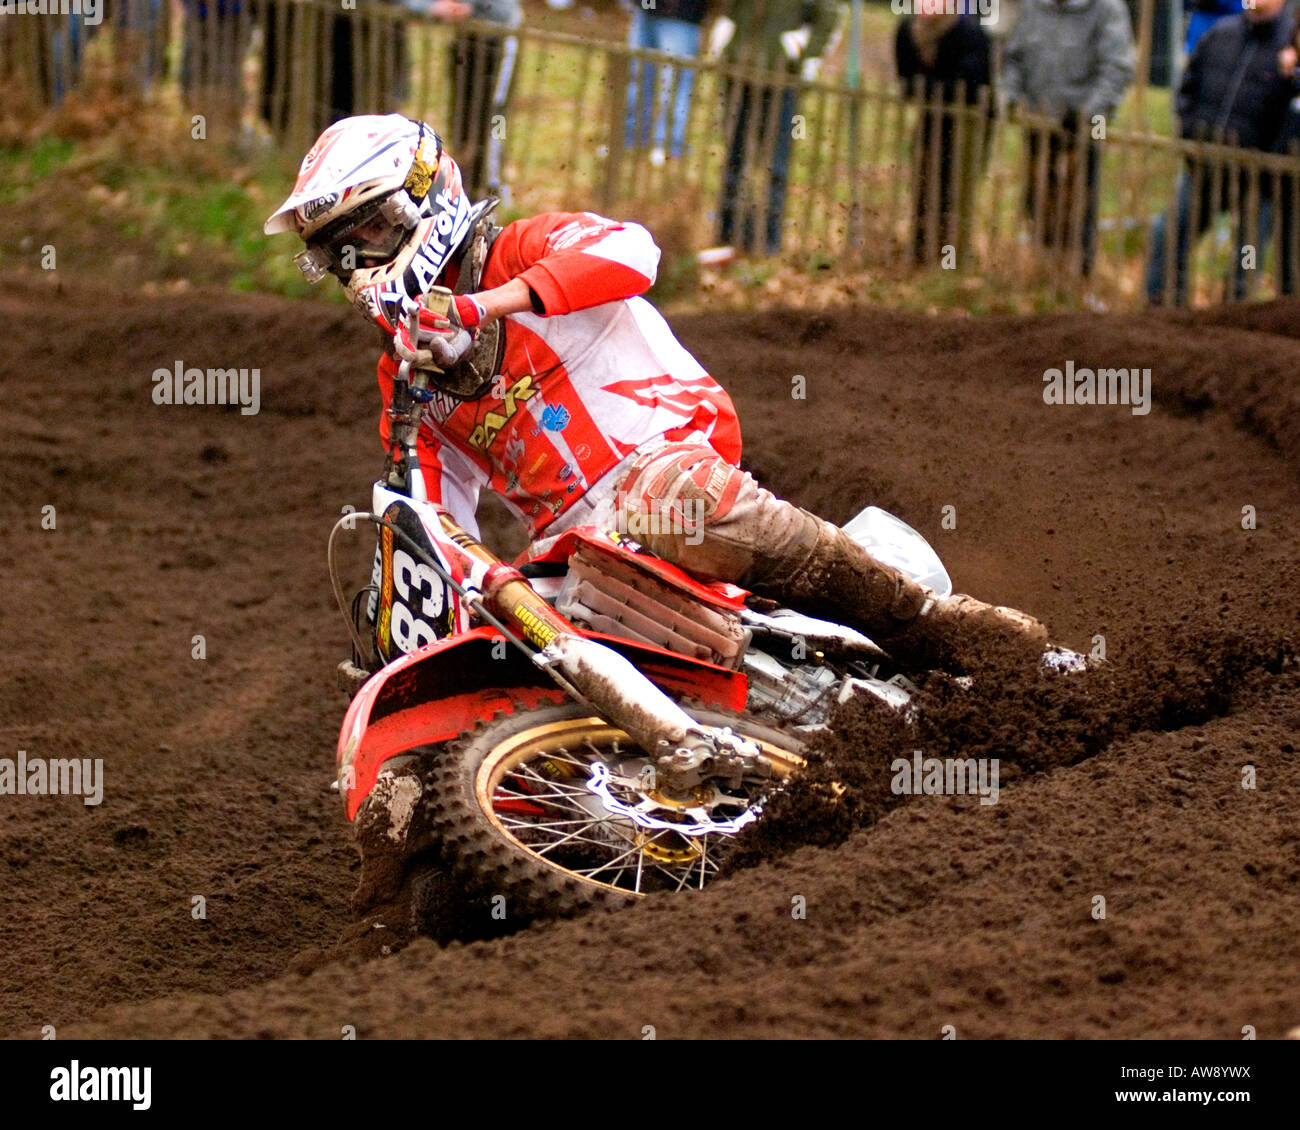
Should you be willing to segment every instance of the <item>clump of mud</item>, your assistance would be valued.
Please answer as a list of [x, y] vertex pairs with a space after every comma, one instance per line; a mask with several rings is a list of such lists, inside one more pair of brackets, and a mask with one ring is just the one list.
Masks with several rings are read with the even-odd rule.
[[1027, 669], [1014, 654], [984, 654], [972, 680], [934, 672], [920, 679], [912, 710], [905, 715], [863, 692], [840, 706], [831, 721], [830, 733], [811, 745], [808, 771], [768, 804], [763, 820], [749, 828], [728, 869], [755, 865], [801, 846], [837, 846], [856, 830], [873, 824], [910, 797], [894, 791], [894, 762], [920, 753], [924, 758], [998, 759], [1000, 788], [1030, 774], [1084, 761], [1132, 733], [1151, 730], [1175, 730], [1221, 717], [1296, 661], [1296, 637], [1289, 625], [1245, 630], [1211, 622], [1186, 620], [1144, 634], [1144, 646], [1129, 649], [1126, 658], [1117, 662], [1093, 661], [1085, 672]]

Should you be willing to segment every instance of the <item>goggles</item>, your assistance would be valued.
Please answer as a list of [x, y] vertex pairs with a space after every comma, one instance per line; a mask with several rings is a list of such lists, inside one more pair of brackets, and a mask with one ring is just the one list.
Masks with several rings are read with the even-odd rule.
[[329, 273], [344, 277], [355, 270], [381, 265], [392, 259], [420, 218], [420, 210], [405, 190], [399, 189], [386, 197], [370, 201], [329, 224], [308, 238], [306, 249], [293, 258], [307, 282], [315, 284]]

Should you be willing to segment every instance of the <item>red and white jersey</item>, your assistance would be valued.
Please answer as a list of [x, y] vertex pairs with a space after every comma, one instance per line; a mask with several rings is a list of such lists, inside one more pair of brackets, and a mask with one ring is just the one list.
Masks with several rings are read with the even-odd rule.
[[[654, 281], [660, 251], [641, 225], [612, 221], [591, 213], [548, 213], [507, 225], [494, 244], [480, 285], [483, 291], [523, 277], [543, 312], [508, 315], [501, 378], [480, 400], [460, 401], [438, 394], [430, 405], [418, 447], [430, 497], [469, 530], [477, 530], [473, 515], [484, 486], [500, 494], [535, 537], [632, 451], [655, 440], [703, 442], [735, 465], [742, 451], [739, 424], [730, 397], [679, 343], [660, 314], [640, 296]], [[398, 363], [386, 355], [379, 364], [379, 384], [387, 408]], [[388, 418], [381, 416], [381, 436], [388, 443]]]

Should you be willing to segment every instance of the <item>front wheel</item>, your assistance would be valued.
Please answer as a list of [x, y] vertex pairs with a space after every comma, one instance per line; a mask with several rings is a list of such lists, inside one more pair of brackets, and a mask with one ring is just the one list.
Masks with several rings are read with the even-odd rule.
[[740, 715], [688, 708], [701, 725], [729, 728], [759, 745], [771, 775], [746, 777], [737, 785], [708, 780], [686, 795], [673, 796], [656, 787], [651, 758], [624, 733], [577, 705], [568, 704], [496, 717], [440, 751], [424, 774], [433, 825], [447, 861], [462, 882], [486, 896], [504, 895], [507, 913], [527, 917], [565, 915], [591, 903], [621, 904], [652, 892], [704, 888], [716, 875], [737, 834], [760, 816], [763, 801], [803, 765], [799, 740]]

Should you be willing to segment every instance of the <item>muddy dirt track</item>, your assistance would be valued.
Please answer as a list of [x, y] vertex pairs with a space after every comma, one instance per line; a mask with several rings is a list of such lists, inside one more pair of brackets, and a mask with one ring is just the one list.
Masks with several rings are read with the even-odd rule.
[[[331, 678], [344, 639], [324, 574], [324, 537], [343, 503], [363, 504], [379, 463], [372, 341], [347, 310], [223, 295], [133, 299], [12, 279], [0, 285], [2, 466], [0, 755], [103, 757], [105, 802], [89, 808], [73, 797], [0, 797], [0, 1034], [30, 1038], [48, 1023], [62, 1036], [337, 1036], [346, 1023], [363, 1036], [642, 1036], [852, 1036], [936, 1038], [948, 1023], [963, 1037], [1239, 1037], [1244, 1024], [1271, 1038], [1300, 1023], [1300, 682], [1292, 656], [1300, 629], [1300, 304], [1149, 319], [1072, 316], [967, 323], [873, 312], [680, 319], [677, 332], [736, 397], [754, 470], [773, 488], [839, 522], [871, 500], [906, 517], [938, 546], [959, 588], [1038, 613], [1064, 642], [1085, 648], [1104, 635], [1111, 669], [1074, 686], [1001, 680], [964, 699], [935, 682], [925, 750], [1003, 758], [1001, 800], [891, 797], [880, 775], [914, 740], [849, 709], [831, 755], [851, 794], [834, 816], [789, 807], [752, 854], [768, 858], [704, 893], [530, 929], [507, 939], [441, 950], [426, 941], [377, 960], [340, 959], [355, 861], [329, 780], [342, 701]], [[152, 371], [186, 365], [261, 367], [261, 413], [152, 404]], [[1044, 405], [1042, 372], [1065, 364], [1151, 367], [1154, 409]], [[806, 401], [789, 398], [792, 374], [808, 377]], [[41, 529], [42, 507], [55, 506], [56, 529]], [[956, 507], [957, 529], [941, 528], [943, 507]], [[806, 920], [791, 917], [793, 896], [806, 899]]]

